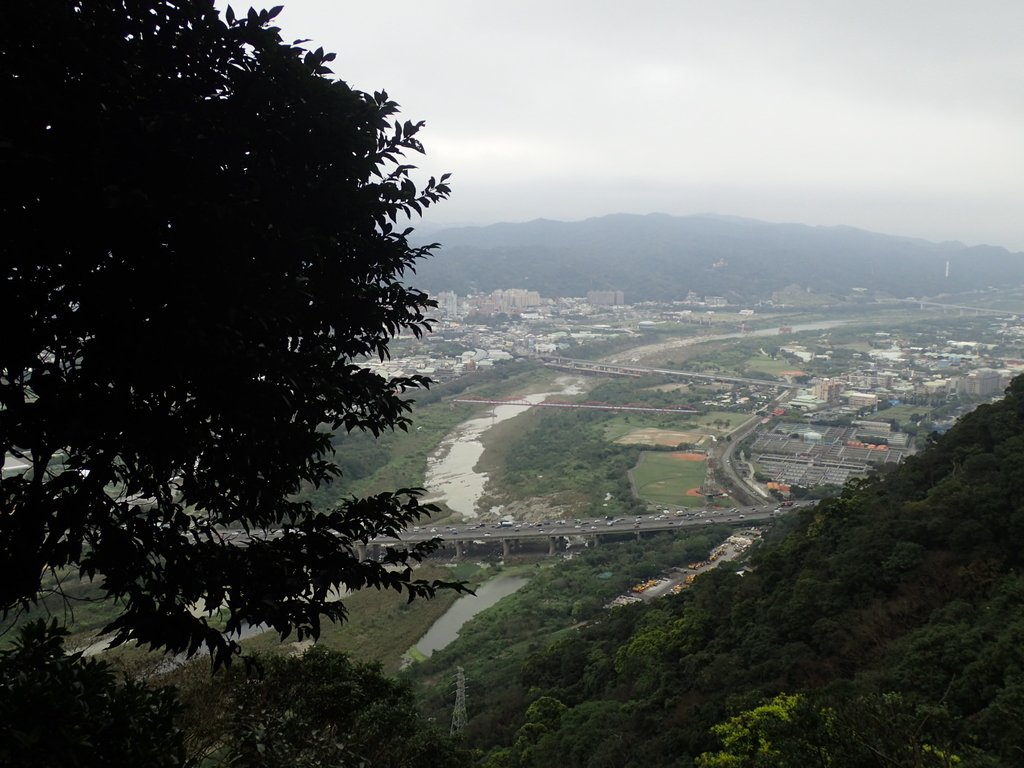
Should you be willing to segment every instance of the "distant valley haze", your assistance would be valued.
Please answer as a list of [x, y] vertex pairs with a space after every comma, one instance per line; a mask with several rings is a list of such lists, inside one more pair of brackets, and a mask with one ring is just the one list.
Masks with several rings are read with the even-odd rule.
[[584, 295], [591, 290], [624, 290], [627, 302], [682, 299], [689, 293], [723, 296], [731, 301], [769, 300], [779, 291], [793, 287], [840, 297], [860, 293], [883, 297], [929, 296], [1024, 284], [1024, 255], [996, 246], [975, 246], [888, 235], [842, 226], [831, 227], [772, 223], [736, 217], [709, 214], [688, 216], [618, 214], [575, 221], [538, 220], [416, 232], [417, 237], [441, 243], [433, 258], [419, 265], [414, 282], [431, 291], [451, 290], [463, 294], [513, 287], [534, 289], [546, 296]]

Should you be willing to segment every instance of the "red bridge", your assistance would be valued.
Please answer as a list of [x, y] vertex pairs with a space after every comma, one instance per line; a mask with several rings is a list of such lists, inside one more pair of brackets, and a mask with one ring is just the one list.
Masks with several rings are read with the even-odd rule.
[[688, 405], [658, 407], [639, 404], [616, 405], [607, 403], [587, 402], [583, 403], [549, 400], [533, 403], [521, 398], [483, 398], [466, 396], [466, 397], [453, 398], [453, 402], [472, 404], [505, 405], [513, 405], [527, 407], [541, 407], [587, 409], [610, 411], [644, 412], [668, 414], [686, 414], [701, 413], [698, 409]]

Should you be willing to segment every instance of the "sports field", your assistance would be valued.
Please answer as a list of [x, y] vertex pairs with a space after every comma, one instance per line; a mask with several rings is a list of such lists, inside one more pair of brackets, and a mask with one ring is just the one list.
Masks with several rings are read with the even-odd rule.
[[603, 422], [602, 426], [606, 439], [613, 442], [630, 442], [622, 439], [634, 433], [652, 430], [683, 433], [697, 430], [696, 418], [700, 414], [681, 414], [677, 416], [671, 416], [651, 414], [611, 414]]
[[696, 432], [647, 428], [638, 428], [614, 441], [621, 444], [655, 445], [676, 446], [682, 443], [697, 445], [702, 441], [707, 439], [707, 435], [701, 432]]
[[792, 362], [782, 356], [774, 359], [766, 355], [755, 355], [747, 360], [744, 365], [746, 371], [759, 371], [774, 376], [780, 376], [785, 375], [784, 372], [792, 368]]
[[635, 493], [640, 498], [651, 503], [691, 507], [699, 507], [704, 505], [705, 501], [696, 491], [702, 483], [704, 475], [704, 455], [696, 453], [664, 452], [644, 451], [641, 456], [637, 466], [629, 473]]

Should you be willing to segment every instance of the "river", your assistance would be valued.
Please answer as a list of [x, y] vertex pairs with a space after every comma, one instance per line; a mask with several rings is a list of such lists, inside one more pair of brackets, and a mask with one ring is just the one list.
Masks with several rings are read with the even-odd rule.
[[[480, 437], [491, 427], [523, 412], [529, 406], [513, 405], [500, 405], [494, 407], [489, 415], [471, 419], [459, 425], [444, 439], [428, 462], [424, 484], [427, 494], [424, 500], [430, 502], [443, 502], [452, 510], [468, 520], [479, 516], [478, 504], [483, 495], [488, 478], [486, 474], [473, 470], [485, 450]], [[735, 332], [678, 339], [618, 352], [615, 357], [639, 356], [676, 347], [734, 338], [778, 336], [778, 327], [773, 327], [750, 332]], [[564, 388], [556, 393], [537, 393], [524, 397], [528, 402], [538, 403], [553, 395], [578, 394], [582, 389], [575, 379], [561, 378], [558, 383]], [[848, 320], [812, 322], [792, 325], [793, 332], [827, 329], [847, 324]]]
[[[495, 424], [517, 416], [529, 407], [521, 405], [500, 405], [494, 407], [489, 415], [472, 419], [460, 424], [444, 439], [428, 462], [424, 484], [428, 494], [424, 500], [430, 502], [442, 501], [454, 512], [466, 519], [476, 518], [479, 513], [478, 504], [483, 494], [488, 477], [486, 473], [475, 472], [474, 468], [483, 454], [484, 447], [480, 437]], [[574, 378], [563, 377], [558, 380], [563, 387], [561, 391], [553, 393], [537, 393], [522, 398], [531, 403], [541, 402], [554, 395], [578, 394], [582, 389]]]
[[[682, 347], [738, 338], [779, 336], [779, 326], [749, 331], [702, 335], [671, 339], [664, 341], [619, 351], [602, 359], [614, 364], [624, 360], [637, 360], [646, 356]], [[829, 329], [849, 324], [854, 321], [848, 320], [830, 320], [795, 324], [791, 325], [792, 333]]]
[[429, 657], [436, 651], [442, 649], [455, 640], [461, 627], [474, 616], [522, 588], [530, 580], [525, 576], [499, 575], [478, 586], [475, 595], [463, 595], [434, 623], [423, 637], [415, 644], [415, 648], [424, 655]]

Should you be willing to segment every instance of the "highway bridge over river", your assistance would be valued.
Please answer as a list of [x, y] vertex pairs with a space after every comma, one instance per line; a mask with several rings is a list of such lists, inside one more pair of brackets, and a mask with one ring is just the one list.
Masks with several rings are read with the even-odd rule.
[[739, 527], [770, 519], [788, 510], [774, 505], [762, 505], [732, 510], [706, 508], [608, 520], [602, 519], [583, 519], [579, 521], [558, 521], [535, 524], [524, 523], [459, 526], [444, 526], [406, 532], [401, 539], [383, 538], [357, 545], [360, 560], [376, 555], [382, 547], [414, 543], [437, 538], [445, 549], [454, 548], [453, 557], [460, 557], [481, 546], [501, 544], [503, 556], [508, 556], [525, 543], [548, 544], [548, 555], [555, 555], [561, 542], [576, 538], [585, 540], [589, 546], [598, 546], [601, 538], [632, 536], [639, 540], [645, 534], [693, 529], [712, 524], [723, 524]]
[[916, 305], [921, 309], [930, 308], [936, 308], [944, 310], [956, 310], [960, 315], [971, 314], [976, 316], [983, 315], [1002, 317], [1017, 317], [1024, 314], [1024, 310], [983, 308], [963, 305], [959, 305], [913, 298], [897, 299], [894, 303], [911, 304]]

